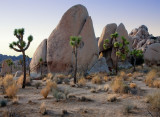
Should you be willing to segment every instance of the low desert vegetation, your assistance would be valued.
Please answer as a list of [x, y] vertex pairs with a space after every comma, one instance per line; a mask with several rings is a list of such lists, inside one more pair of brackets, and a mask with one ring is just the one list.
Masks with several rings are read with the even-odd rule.
[[48, 98], [47, 97], [50, 91], [50, 88], [48, 87], [46, 87], [41, 90], [41, 94], [44, 98]]
[[92, 79], [92, 83], [95, 84], [102, 84], [102, 78], [99, 76], [94, 76]]
[[[18, 78], [17, 83], [18, 84], [22, 86], [23, 84], [24, 76], [22, 75]], [[28, 74], [26, 77], [25, 85], [30, 85], [31, 81], [31, 79]]]
[[145, 82], [147, 86], [148, 85], [150, 87], [154, 86], [153, 85], [153, 82], [156, 76], [156, 71], [155, 70], [151, 70], [146, 76]]
[[14, 98], [16, 95], [18, 91], [18, 87], [15, 83], [7, 87], [6, 91], [6, 95], [10, 98]]
[[85, 78], [80, 78], [78, 81], [78, 85], [81, 86], [85, 86], [87, 81], [86, 80]]
[[159, 116], [160, 114], [160, 91], [156, 92], [151, 95], [147, 96], [147, 99], [150, 104], [149, 107], [150, 110], [156, 112]]
[[117, 95], [113, 94], [112, 94], [108, 96], [107, 99], [108, 102], [113, 102], [117, 101]]
[[130, 88], [136, 88], [138, 86], [134, 83], [130, 83]]
[[123, 71], [121, 71], [119, 75], [121, 78], [122, 76], [122, 79], [126, 81], [127, 79], [128, 81], [128, 77], [127, 74]]
[[36, 89], [38, 89], [41, 85], [42, 83], [41, 82], [37, 82], [35, 85]]
[[5, 100], [0, 100], [0, 107], [5, 107], [7, 105], [7, 101]]
[[116, 93], [128, 93], [129, 91], [129, 86], [128, 85], [124, 83], [123, 79], [121, 77], [117, 77], [112, 81], [111, 86], [112, 90]]
[[154, 80], [153, 83], [153, 87], [160, 88], [160, 80]]
[[40, 109], [40, 113], [43, 115], [47, 114], [46, 104], [43, 102], [42, 104], [41, 102]]

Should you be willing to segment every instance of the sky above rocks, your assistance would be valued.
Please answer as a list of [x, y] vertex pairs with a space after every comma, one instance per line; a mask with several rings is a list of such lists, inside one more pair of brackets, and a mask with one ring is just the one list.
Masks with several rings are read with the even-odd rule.
[[0, 3], [0, 54], [13, 55], [17, 55], [22, 54], [9, 49], [9, 43], [13, 41], [17, 41], [17, 39], [13, 36], [13, 32], [15, 28], [20, 28], [25, 27], [25, 33], [24, 38], [27, 40], [28, 35], [33, 34], [34, 39], [29, 48], [25, 53], [31, 57], [32, 57], [36, 49], [42, 40], [49, 37], [50, 34], [59, 22], [63, 14], [72, 6], [77, 4], [81, 4], [85, 6], [88, 10], [89, 14], [92, 18], [95, 32], [96, 36], [99, 37], [105, 25], [111, 23], [115, 23], [119, 24], [122, 22], [125, 26], [129, 33], [133, 29], [138, 27], [143, 24], [149, 28], [149, 32], [155, 36], [160, 36], [160, 0], [1, 0]]

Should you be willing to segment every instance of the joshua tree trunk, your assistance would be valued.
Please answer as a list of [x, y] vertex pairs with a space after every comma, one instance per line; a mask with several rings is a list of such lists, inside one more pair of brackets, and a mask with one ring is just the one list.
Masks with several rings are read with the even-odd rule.
[[137, 71], [136, 70], [135, 66], [136, 64], [136, 57], [133, 57], [134, 61], [134, 68], [133, 72]]
[[75, 46], [75, 64], [74, 77], [74, 84], [76, 84], [76, 80], [77, 68], [77, 48]]
[[[116, 76], [118, 72], [118, 56], [116, 56], [116, 66], [115, 64], [116, 70]], [[117, 49], [116, 47], [116, 51], [117, 53]]]
[[26, 63], [25, 58], [26, 60], [25, 53], [24, 51], [22, 52], [23, 56], [23, 69], [24, 75], [22, 88], [25, 88], [26, 76]]

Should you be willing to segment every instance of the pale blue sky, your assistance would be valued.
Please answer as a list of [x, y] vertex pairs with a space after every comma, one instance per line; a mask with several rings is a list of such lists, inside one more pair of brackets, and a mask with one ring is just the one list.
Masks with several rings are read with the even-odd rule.
[[18, 55], [20, 54], [8, 48], [9, 43], [17, 40], [13, 35], [13, 29], [18, 28], [25, 27], [25, 39], [27, 39], [28, 35], [31, 34], [33, 35], [34, 39], [30, 47], [26, 52], [31, 58], [37, 47], [43, 39], [48, 38], [53, 29], [56, 27], [63, 14], [67, 10], [72, 6], [77, 4], [81, 4], [85, 6], [88, 10], [89, 14], [92, 18], [96, 36], [100, 36], [103, 28], [107, 24], [112, 23], [116, 23], [118, 24], [122, 22], [126, 27], [129, 33], [132, 29], [144, 24], [149, 28], [149, 32], [155, 36], [160, 36], [160, 0], [1, 0], [0, 3], [0, 53], [10, 55]]

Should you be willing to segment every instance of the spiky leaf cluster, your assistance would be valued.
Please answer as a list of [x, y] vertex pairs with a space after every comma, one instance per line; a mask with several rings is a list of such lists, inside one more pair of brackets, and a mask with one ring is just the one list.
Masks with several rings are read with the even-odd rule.
[[81, 37], [79, 36], [71, 36], [70, 39], [70, 44], [73, 48], [78, 47], [81, 41]]
[[143, 51], [141, 50], [137, 50], [135, 49], [131, 51], [130, 54], [135, 57], [139, 57], [143, 56]]
[[7, 59], [6, 62], [8, 65], [8, 66], [12, 66], [13, 65], [13, 61], [11, 59]]
[[9, 46], [12, 50], [13, 49], [18, 52], [22, 52], [28, 49], [29, 46], [33, 39], [32, 35], [31, 34], [28, 38], [28, 42], [26, 45], [26, 43], [23, 39], [24, 32], [24, 28], [20, 28], [22, 29], [15, 29], [14, 32], [14, 37], [15, 35], [18, 39], [18, 40], [16, 43], [15, 41], [9, 44]]

